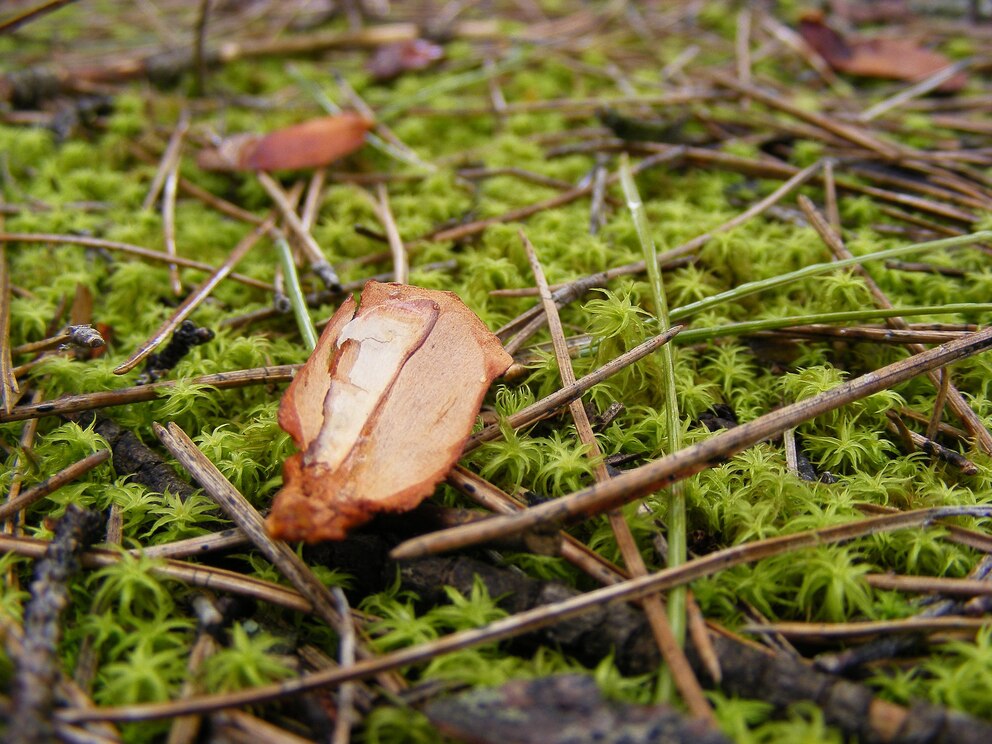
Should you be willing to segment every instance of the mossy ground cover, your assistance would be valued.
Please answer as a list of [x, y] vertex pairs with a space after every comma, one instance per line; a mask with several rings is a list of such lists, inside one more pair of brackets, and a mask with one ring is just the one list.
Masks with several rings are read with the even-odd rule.
[[[604, 23], [560, 47], [516, 41], [528, 28], [521, 4], [500, 5], [498, 43], [453, 38], [440, 65], [383, 84], [367, 72], [368, 50], [336, 50], [316, 58], [242, 60], [211, 71], [206, 98], [190, 98], [191, 74], [167, 90], [139, 81], [113, 89], [113, 111], [62, 136], [42, 124], [26, 124], [11, 113], [0, 126], [0, 163], [6, 232], [89, 235], [162, 250], [162, 212], [141, 207], [157, 167], [135, 158], [132, 142], [159, 154], [185, 107], [194, 121], [180, 172], [193, 183], [261, 216], [271, 204], [255, 177], [202, 172], [192, 152], [213, 135], [268, 131], [322, 113], [313, 90], [348, 105], [330, 72], [339, 72], [427, 168], [370, 147], [336, 168], [340, 174], [384, 173], [397, 229], [410, 246], [411, 284], [454, 291], [494, 330], [534, 305], [534, 298], [491, 294], [535, 284], [517, 231], [524, 226], [553, 284], [642, 259], [637, 231], [617, 186], [602, 229], [592, 235], [587, 198], [456, 241], [417, 240], [444, 225], [494, 217], [560, 193], [509, 173], [469, 181], [458, 168], [518, 169], [574, 184], [592, 176], [596, 152], [548, 156], [554, 145], [607, 138], [593, 106], [527, 110], [525, 104], [554, 99], [662, 95], [681, 85], [658, 71], [694, 44], [699, 50], [684, 73], [701, 86], [707, 69], [732, 66], [738, 7], [713, 1], [694, 14], [672, 9], [673, 30], [638, 36], [630, 13], [645, 12], [656, 30], [668, 16], [652, 6], [602, 9]], [[889, 428], [889, 414], [931, 416], [938, 391], [923, 377], [806, 422], [795, 431], [801, 452], [826, 479], [806, 480], [788, 466], [781, 442], [764, 442], [684, 483], [690, 550], [699, 554], [743, 542], [859, 519], [865, 504], [902, 509], [992, 503], [992, 461], [966, 438], [940, 439], [976, 464], [973, 476], [905, 445]], [[225, 280], [192, 317], [216, 337], [190, 351], [169, 375], [180, 383], [152, 402], [114, 407], [106, 413], [157, 450], [152, 422], [176, 422], [247, 499], [264, 513], [281, 482], [281, 465], [292, 445], [275, 421], [280, 389], [266, 385], [222, 391], [183, 382], [202, 374], [301, 362], [308, 356], [291, 314], [243, 327], [224, 322], [271, 304], [271, 293]], [[691, 589], [705, 617], [734, 629], [756, 619], [829, 622], [906, 618], [921, 610], [913, 595], [870, 587], [866, 573], [965, 577], [982, 555], [949, 539], [946, 528], [894, 532], [763, 560], [694, 582]], [[168, 317], [176, 304], [166, 267], [69, 244], [8, 244], [11, 347], [43, 338], [64, 323], [65, 305], [84, 288], [92, 298], [92, 321], [109, 330], [107, 352], [91, 359], [55, 353], [25, 373], [21, 387], [44, 399], [130, 386], [137, 373], [118, 377], [112, 371]], [[192, 676], [186, 664], [198, 634], [192, 587], [153, 575], [155, 560], [136, 552], [73, 583], [59, 655], [65, 674], [74, 675], [85, 639], [97, 661], [87, 686], [96, 705], [173, 700]], [[711, 436], [700, 418], [722, 405], [741, 423], [906, 356], [904, 348], [891, 344], [804, 340], [783, 345], [715, 337], [675, 346], [675, 380], [685, 445]], [[68, 503], [121, 512], [123, 548], [153, 547], [231, 527], [209, 497], [154, 493], [107, 464], [33, 505], [18, 518], [19, 534], [46, 540]], [[831, 259], [818, 234], [783, 211], [764, 214], [703, 244], [692, 263], [664, 274], [673, 310], [738, 286]], [[338, 640], [323, 622], [261, 602], [230, 617], [218, 649], [193, 676], [205, 691], [233, 690], [295, 676], [303, 641], [335, 656]], [[637, 180], [652, 238], [662, 252], [715, 228], [779, 186], [781, 182], [675, 161], [643, 172]], [[840, 151], [832, 138], [770, 137], [783, 115], [727, 98], [678, 106], [623, 105], [625, 115], [677, 122], [677, 139], [751, 160], [782, 158], [799, 168]], [[569, 419], [560, 417], [479, 447], [461, 462], [508, 492], [526, 488], [539, 499], [558, 498], [591, 483], [593, 469]], [[923, 699], [992, 718], [992, 648], [987, 630], [976, 637], [933, 645], [917, 663], [872, 666], [869, 682], [895, 703]], [[627, 456], [627, 468], [665, 453], [670, 434], [663, 403], [667, 377], [655, 354], [593, 388], [584, 399], [595, 414], [619, 401], [624, 410], [596, 435], [604, 456]], [[573, 365], [579, 377], [658, 332], [647, 276], [622, 276], [561, 309], [567, 333], [590, 335]], [[5, 72], [44, 57], [50, 48], [101, 58], [148, 41], [150, 32], [124, 23], [116, 3], [79, 3], [0, 40]], [[503, 613], [483, 589], [427, 609], [397, 587], [351, 600], [370, 616], [372, 647], [382, 652], [484, 624]], [[860, 275], [842, 270], [723, 303], [687, 319], [690, 328], [871, 308], [874, 302]], [[363, 185], [331, 176], [311, 233], [347, 283], [389, 270], [389, 259], [362, 261], [384, 251], [378, 220]], [[961, 277], [872, 264], [870, 274], [896, 307], [987, 302], [992, 279], [987, 250], [965, 247], [922, 255], [917, 260], [962, 271]], [[93, 430], [51, 416], [41, 419], [30, 450], [19, 448], [24, 423], [0, 424], [6, 459], [0, 486], [26, 488], [106, 445]], [[795, 55], [755, 30], [754, 46], [773, 45], [752, 67], [756, 79], [778, 83], [804, 107], [840, 114], [884, 98], [903, 84], [843, 81], [831, 91]], [[452, 653], [405, 673], [410, 680], [480, 685], [580, 668], [568, 655], [548, 646], [524, 657], [494, 646]], [[711, 695], [725, 732], [743, 742], [841, 741], [815, 708], [801, 705], [775, 716], [767, 704]], [[175, 207], [179, 254], [218, 266], [251, 228], [182, 193]], [[848, 248], [859, 256], [932, 236], [886, 213], [881, 199], [841, 191], [838, 214]], [[921, 149], [987, 149], [988, 138], [935, 125], [924, 108], [883, 118], [885, 138]], [[551, 352], [537, 350], [522, 377], [494, 384], [486, 405], [503, 418], [561, 387]], [[438, 735], [414, 707], [381, 698], [355, 729], [356, 739], [372, 742], [437, 740]], [[979, 355], [954, 366], [951, 378], [981, 422], [992, 423], [992, 357]], [[662, 492], [624, 510], [650, 569], [663, 567], [655, 536], [663, 534], [669, 500]], [[11, 551], [0, 558], [5, 577], [0, 612], [17, 624], [28, 596], [32, 561]], [[537, 576], [588, 588], [593, 584], [560, 558], [503, 552], [489, 557]], [[655, 678], [623, 678], [606, 657], [592, 672], [609, 694], [646, 702], [660, 689]], [[980, 193], [969, 224], [942, 220], [949, 229], [969, 231], [990, 225], [987, 160], [971, 167]], [[621, 556], [604, 517], [574, 527], [574, 535], [612, 562]], [[265, 240], [236, 267], [239, 273], [271, 283], [278, 257]], [[245, 574], [283, 582], [271, 564], [247, 548], [222, 562]], [[971, 54], [970, 37], [938, 28], [934, 40], [956, 59]], [[913, 323], [984, 323], [988, 311], [913, 316]], [[170, 722], [125, 725], [126, 741], [163, 738]], [[171, 3], [164, 12], [184, 35], [191, 29], [194, 3]], [[323, 581], [348, 588], [350, 579], [332, 566], [313, 564]], [[541, 4], [549, 18], [568, 17], [581, 9], [568, 2]], [[511, 107], [504, 115], [491, 112], [490, 77]], [[987, 91], [988, 73], [974, 73], [961, 97]], [[466, 506], [454, 488], [440, 486], [437, 503]], [[498, 76], [484, 74], [485, 53], [504, 62]], [[183, 286], [193, 288], [204, 274], [181, 268]], [[798, 9], [783, 3], [775, 17], [791, 24]], [[280, 708], [258, 708], [255, 713], [286, 724]], [[344, 31], [347, 21], [333, 16], [319, 30]], [[806, 185], [799, 192], [823, 203], [821, 186]], [[327, 319], [334, 305], [311, 307], [313, 320]], [[840, 163], [836, 175], [868, 184]], [[5, 657], [1, 676], [10, 684], [14, 665]], [[454, 261], [454, 269], [424, 269], [438, 261]], [[963, 519], [961, 525], [983, 531], [986, 522]]]

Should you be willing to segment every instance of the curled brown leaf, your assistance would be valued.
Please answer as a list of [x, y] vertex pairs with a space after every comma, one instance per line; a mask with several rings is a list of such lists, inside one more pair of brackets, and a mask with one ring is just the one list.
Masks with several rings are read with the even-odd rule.
[[359, 149], [373, 122], [352, 112], [337, 115], [316, 118], [263, 135], [253, 134], [238, 134], [225, 139], [215, 147], [202, 150], [198, 157], [198, 165], [205, 170], [223, 170], [228, 171], [261, 170], [265, 171], [306, 169], [323, 167]]
[[280, 405], [279, 421], [301, 450], [284, 463], [284, 486], [277, 496], [266, 525], [274, 537], [311, 542], [344, 538], [347, 530], [371, 519], [377, 513], [410, 510], [426, 498], [458, 459], [490, 383], [510, 366], [511, 358], [481, 320], [452, 293], [371, 281], [365, 285], [358, 310], [353, 299], [346, 300], [326, 327], [313, 354], [288, 389]]
[[[799, 32], [805, 41], [836, 71], [857, 76], [917, 82], [951, 65], [951, 61], [944, 55], [924, 47], [912, 39], [886, 36], [848, 39], [829, 26], [818, 11], [804, 14], [800, 22]], [[961, 89], [966, 83], [965, 73], [958, 73], [937, 88], [942, 92], [954, 92]]]

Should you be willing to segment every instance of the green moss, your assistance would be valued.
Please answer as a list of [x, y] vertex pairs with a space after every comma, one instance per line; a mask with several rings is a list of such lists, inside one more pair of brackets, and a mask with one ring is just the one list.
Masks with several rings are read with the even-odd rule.
[[[638, 237], [627, 211], [608, 206], [606, 227], [592, 237], [586, 198], [516, 223], [495, 225], [460, 244], [419, 241], [439, 227], [493, 216], [555, 196], [558, 190], [507, 175], [465, 184], [450, 163], [523, 168], [575, 185], [588, 176], [596, 160], [588, 154], [549, 158], [542, 136], [595, 124], [593, 116], [541, 110], [498, 117], [462, 113], [491, 105], [475, 44], [453, 42], [444, 66], [384, 85], [373, 82], [358, 51], [335, 51], [330, 61], [375, 108], [393, 107], [387, 122], [407, 146], [439, 168], [425, 175], [369, 147], [348, 161], [347, 169], [415, 175], [388, 184], [391, 209], [411, 253], [414, 283], [455, 292], [494, 329], [533, 305], [533, 299], [493, 297], [490, 291], [534, 285], [517, 231], [525, 228], [552, 282], [563, 282], [641, 259]], [[928, 416], [934, 405], [934, 387], [919, 378], [798, 426], [798, 446], [816, 467], [838, 476], [836, 484], [806, 482], [788, 470], [781, 445], [767, 441], [698, 476], [686, 488], [691, 533], [700, 551], [857, 519], [861, 502], [908, 509], [932, 505], [989, 503], [992, 483], [990, 459], [971, 451], [980, 474], [967, 477], [918, 453], [907, 457], [899, 438], [887, 434], [887, 414], [904, 406]], [[282, 481], [281, 466], [293, 446], [277, 423], [279, 389], [261, 386], [223, 392], [189, 382], [196, 375], [303, 361], [308, 354], [288, 316], [234, 330], [221, 323], [270, 302], [265, 292], [228, 281], [192, 317], [217, 332], [214, 341], [196, 348], [171, 372], [178, 385], [155, 401], [112, 409], [111, 416], [155, 447], [152, 422], [175, 421], [249, 501], [264, 512]], [[161, 213], [140, 208], [157, 167], [133, 160], [127, 142], [169, 132], [186, 102], [180, 92], [158, 93], [138, 84], [119, 95], [105, 128], [61, 143], [46, 129], [0, 125], [5, 202], [41, 201], [52, 209], [7, 215], [7, 230], [90, 234], [161, 250], [164, 244]], [[940, 528], [892, 533], [761, 561], [694, 582], [693, 591], [707, 616], [735, 627], [742, 623], [741, 600], [773, 619], [839, 621], [907, 617], [916, 609], [906, 596], [870, 589], [863, 577], [873, 571], [964, 577], [977, 559], [972, 551], [949, 542]], [[46, 398], [133, 385], [137, 373], [118, 377], [112, 370], [175, 310], [166, 266], [77, 247], [19, 244], [7, 248], [13, 283], [31, 293], [11, 302], [11, 343], [39, 340], [65, 319], [58, 309], [83, 285], [93, 297], [93, 320], [110, 327], [109, 349], [96, 359], [52, 357], [33, 369], [27, 379]], [[185, 664], [196, 633], [184, 586], [159, 578], [148, 558], [127, 554], [116, 564], [90, 573], [75, 592], [64, 656], [73, 661], [85, 636], [93, 639], [100, 658], [93, 698], [103, 704], [174, 698], [188, 675]], [[741, 339], [680, 346], [674, 371], [686, 444], [710, 436], [698, 419], [716, 405], [727, 405], [742, 423], [905, 355], [888, 345], [812, 343], [784, 351]], [[272, 205], [255, 178], [203, 172], [194, 164], [196, 145], [212, 134], [266, 131], [316, 115], [317, 107], [297, 86], [297, 76], [340, 98], [326, 78], [326, 61], [297, 61], [292, 76], [281, 60], [252, 60], [226, 66], [210, 76], [213, 91], [280, 100], [275, 108], [197, 108], [181, 166], [184, 178], [261, 215]], [[755, 280], [771, 278], [830, 258], [815, 232], [764, 216], [708, 241], [694, 264], [665, 274], [668, 303], [676, 309]], [[49, 537], [44, 517], [59, 515], [68, 503], [122, 510], [125, 547], [159, 545], [231, 525], [201, 493], [183, 501], [117, 476], [108, 463], [29, 509], [26, 534]], [[715, 228], [780, 183], [670, 163], [637, 177], [652, 237], [663, 251]], [[592, 483], [593, 464], [563, 415], [481, 446], [463, 461], [508, 492], [530, 488], [542, 497], [558, 497]], [[336, 641], [325, 627], [286, 611], [261, 606], [235, 625], [199, 678], [212, 690], [238, 689], [291, 675], [286, 657], [296, 633], [334, 653]], [[567, 334], [591, 334], [573, 367], [581, 376], [656, 333], [650, 289], [643, 276], [624, 276], [561, 309]], [[670, 432], [661, 397], [665, 380], [659, 360], [652, 355], [594, 388], [583, 399], [598, 412], [619, 401], [625, 410], [596, 436], [602, 453], [648, 460], [665, 453]], [[369, 629], [379, 652], [405, 647], [502, 616], [480, 586], [431, 610], [395, 589], [367, 598], [361, 608], [377, 617]], [[871, 298], [857, 273], [838, 272], [711, 306], [688, 320], [696, 327], [871, 306]], [[872, 683], [895, 700], [920, 696], [986, 715], [988, 633], [975, 644], [946, 645], [916, 673], [880, 673]], [[386, 244], [355, 229], [381, 230], [363, 188], [338, 182], [328, 188], [312, 234], [349, 281], [387, 269], [391, 260], [355, 261], [386, 252]], [[870, 267], [871, 274], [896, 305], [985, 301], [992, 286], [985, 253], [969, 248], [931, 254], [924, 260], [968, 271], [964, 279]], [[550, 648], [522, 658], [492, 646], [445, 656], [408, 672], [412, 678], [474, 685], [579, 668]], [[511, 103], [572, 96], [617, 96], [615, 81], [563, 64], [555, 54], [535, 48], [523, 63], [500, 72], [499, 85]], [[724, 729], [741, 742], [832, 741], [838, 737], [815, 712], [800, 705], [776, 720], [764, 704], [712, 696]], [[218, 266], [250, 229], [181, 194], [176, 210], [179, 253]], [[23, 480], [26, 487], [105, 445], [91, 430], [45, 418]], [[521, 381], [496, 383], [486, 403], [503, 419], [561, 386], [558, 365], [547, 350], [538, 353]], [[875, 223], [891, 221], [874, 198], [841, 194], [839, 206], [847, 245], [856, 256], [906, 243], [875, 231]], [[358, 736], [369, 742], [437, 740], [421, 714], [399, 705], [380, 705], [364, 721]], [[953, 380], [979, 415], [992, 425], [992, 362], [986, 354], [954, 365]], [[661, 566], [651, 541], [666, 518], [666, 498], [658, 494], [624, 510], [649, 565]], [[588, 587], [588, 580], [559, 558], [506, 553], [504, 562], [533, 576]], [[622, 678], [608, 658], [593, 671], [602, 688], [618, 698], [646, 701], [654, 694], [650, 680]], [[271, 282], [276, 262], [272, 243], [262, 239], [236, 271]], [[620, 553], [604, 518], [576, 527], [574, 533], [613, 561]], [[736, 14], [710, 2], [697, 17], [701, 33], [735, 34]], [[658, 67], [633, 55], [620, 66], [637, 91], [655, 91]], [[284, 580], [270, 563], [249, 551], [226, 559], [236, 570], [268, 580]], [[908, 114], [899, 119], [904, 144], [924, 144], [934, 133], [927, 114]], [[84, 17], [78, 6], [60, 12], [62, 43], [81, 37]], [[798, 140], [787, 158], [802, 167], [824, 156], [821, 143]], [[3, 586], [0, 611], [18, 618], [27, 594], [15, 584]], [[754, 71], [780, 78], [798, 75], [798, 61], [759, 60]], [[669, 61], [687, 45], [675, 36], [659, 39], [649, 58]], [[766, 156], [754, 140], [724, 143], [722, 151], [755, 160]], [[124, 730], [128, 741], [161, 739], [162, 726], [145, 724]], [[31, 562], [5, 555], [0, 566], [27, 584]], [[614, 62], [614, 49], [590, 46], [579, 53], [586, 64]], [[21, 427], [0, 425], [3, 443], [16, 452]], [[106, 202], [107, 210], [84, 212], [66, 205], [81, 200]], [[694, 64], [727, 61], [707, 43]], [[416, 267], [453, 258], [456, 269], [428, 273]], [[412, 106], [450, 108], [450, 116], [417, 116]], [[34, 49], [40, 30], [57, 28], [49, 18], [21, 41]], [[819, 92], [796, 95], [796, 104], [814, 111]], [[437, 498], [450, 505], [465, 505], [453, 489], [441, 489]], [[203, 272], [183, 269], [180, 275], [188, 288], [203, 280]], [[8, 455], [0, 484], [10, 487], [16, 457]], [[326, 583], [346, 583], [348, 578], [318, 565]], [[978, 312], [937, 320], [987, 323]], [[718, 119], [731, 121], [737, 108], [720, 102]], [[978, 213], [977, 227], [992, 226], [988, 211]], [[948, 44], [962, 55], [964, 40]]]

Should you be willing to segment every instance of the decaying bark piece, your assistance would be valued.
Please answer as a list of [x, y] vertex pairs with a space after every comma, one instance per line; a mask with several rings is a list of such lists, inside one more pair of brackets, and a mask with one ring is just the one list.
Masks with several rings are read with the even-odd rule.
[[687, 718], [668, 705], [632, 705], [604, 699], [592, 677], [577, 674], [544, 677], [532, 680], [515, 680], [496, 688], [477, 690], [432, 701], [426, 708], [427, 717], [445, 734], [473, 744], [566, 744], [729, 744], [729, 739], [700, 720]]
[[[880, 700], [869, 687], [820, 672], [795, 657], [772, 654], [758, 647], [713, 632], [710, 637], [720, 661], [722, 676], [719, 686], [726, 694], [752, 699], [763, 699], [780, 711], [797, 702], [811, 701], [823, 711], [825, 720], [860, 741], [893, 744], [982, 744], [992, 740], [992, 724], [972, 716], [920, 701], [906, 708]], [[630, 676], [655, 671], [661, 659], [644, 614], [630, 604], [612, 603], [597, 611], [568, 619], [519, 640], [528, 653], [537, 644], [552, 645], [592, 666], [611, 653], [619, 670]], [[466, 596], [479, 578], [485, 585], [491, 597], [501, 597], [500, 607], [512, 614], [573, 597], [579, 592], [562, 584], [537, 580], [465, 557], [422, 559], [400, 562], [400, 579], [404, 589], [412, 590], [427, 607], [447, 600], [442, 587], [451, 586]], [[701, 681], [713, 682], [690, 641], [686, 648], [689, 658]]]
[[101, 521], [98, 514], [71, 503], [55, 529], [55, 534], [46, 551], [45, 558], [37, 563], [31, 587], [31, 597], [24, 612], [24, 632], [21, 655], [17, 662], [17, 673], [14, 685], [12, 712], [4, 741], [14, 744], [56, 741], [52, 711], [55, 701], [56, 682], [59, 677], [59, 666], [56, 652], [62, 636], [62, 615], [70, 601], [69, 581], [79, 569], [79, 554], [88, 548], [96, 536]]
[[348, 529], [368, 521], [375, 513], [410, 510], [431, 493], [459, 456], [489, 385], [512, 361], [497, 339], [453, 293], [371, 281], [363, 289], [360, 308], [351, 298], [343, 304], [325, 329], [312, 356], [287, 390], [280, 407], [279, 421], [301, 450], [284, 464], [284, 487], [277, 495], [267, 525], [273, 537], [311, 542], [343, 538]]

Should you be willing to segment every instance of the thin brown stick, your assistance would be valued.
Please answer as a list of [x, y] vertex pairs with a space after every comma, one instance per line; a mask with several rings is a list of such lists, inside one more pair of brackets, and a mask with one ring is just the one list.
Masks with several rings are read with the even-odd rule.
[[28, 9], [0, 23], [0, 34], [11, 32], [22, 26], [59, 9], [76, 1], [77, 0], [48, 0], [39, 5]]
[[[175, 217], [180, 161], [178, 148], [176, 154], [166, 177], [163, 191], [162, 206], [163, 240], [166, 253], [174, 258], [178, 253], [176, 241], [176, 226]], [[171, 289], [174, 295], [181, 296], [183, 289], [178, 267], [174, 262], [168, 265]]]
[[921, 81], [904, 89], [867, 109], [856, 118], [862, 123], [868, 123], [882, 115], [902, 106], [915, 98], [925, 95], [968, 68], [972, 64], [972, 60], [966, 59], [943, 68], [925, 78]]
[[817, 52], [795, 31], [779, 21], [767, 12], [761, 12], [761, 26], [783, 44], [797, 53], [827, 84], [836, 89], [841, 84], [835, 73]]
[[211, 728], [212, 740], [227, 742], [238, 742], [254, 744], [313, 744], [314, 740], [296, 735], [261, 718], [239, 710], [225, 710], [211, 715]]
[[775, 633], [787, 637], [806, 641], [869, 638], [877, 637], [881, 634], [932, 633], [955, 631], [966, 631], [972, 634], [987, 626], [988, 622], [986, 618], [958, 617], [937, 617], [931, 618], [914, 617], [901, 620], [871, 621], [860, 621], [844, 623], [816, 623], [786, 622], [772, 623], [765, 625], [747, 625], [741, 628], [742, 633]]
[[388, 192], [384, 184], [377, 184], [376, 199], [372, 200], [377, 215], [385, 231], [393, 258], [393, 269], [394, 281], [403, 284], [408, 283], [409, 268], [407, 254], [394, 217], [391, 210], [388, 197]]
[[897, 414], [892, 411], [888, 411], [889, 428], [903, 439], [909, 452], [922, 451], [957, 468], [965, 475], [975, 475], [980, 471], [976, 464], [959, 453], [940, 444], [931, 437], [925, 436], [908, 429]]
[[721, 85], [732, 89], [771, 108], [778, 110], [800, 120], [818, 127], [827, 132], [884, 157], [894, 159], [902, 154], [903, 148], [880, 140], [862, 128], [839, 121], [823, 114], [805, 110], [753, 84], [745, 84], [730, 75], [719, 72], [711, 72], [712, 78]]
[[124, 374], [133, 369], [158, 347], [213, 291], [219, 283], [232, 273], [233, 269], [274, 225], [275, 221], [274, 217], [270, 217], [267, 221], [253, 230], [240, 241], [221, 265], [188, 296], [161, 326], [124, 361], [113, 370], [116, 375]]
[[240, 547], [250, 542], [244, 532], [237, 527], [217, 532], [167, 543], [163, 543], [131, 550], [132, 555], [142, 554], [150, 558], [169, 558], [176, 559], [195, 555], [200, 556], [213, 551], [227, 550], [236, 547]]
[[[507, 417], [505, 425], [514, 429], [534, 423], [548, 417], [593, 386], [655, 351], [673, 338], [682, 330], [683, 326], [675, 326], [667, 331], [649, 339], [612, 360], [591, 373], [577, 380], [574, 385], [567, 386]], [[500, 425], [490, 425], [470, 437], [467, 442], [463, 452], [467, 453], [484, 443], [499, 438], [502, 434]]]
[[930, 422], [928, 423], [925, 435], [928, 439], [933, 440], [937, 435], [944, 408], [950, 389], [950, 372], [946, 368], [939, 371], [939, 384], [936, 398], [934, 402]]
[[[314, 611], [311, 603], [294, 589], [229, 570], [175, 560], [163, 560], [152, 565], [149, 572], [156, 577], [174, 580], [216, 591], [223, 591], [269, 603], [297, 612], [308, 613]], [[24, 537], [17, 537], [0, 534], [0, 554], [14, 554], [36, 559], [44, 555], [48, 541]], [[91, 550], [81, 555], [82, 565], [87, 568], [102, 568], [119, 562], [123, 557], [122, 552], [107, 550]]]
[[200, 0], [197, 12], [197, 19], [194, 26], [193, 53], [192, 67], [194, 76], [192, 94], [197, 97], [204, 94], [207, 71], [207, 60], [205, 51], [207, 31], [209, 20], [211, 0]]
[[[593, 113], [600, 108], [618, 108], [652, 106], [657, 107], [675, 106], [727, 98], [726, 94], [706, 88], [700, 88], [659, 95], [638, 95], [630, 96], [546, 99], [534, 101], [509, 102], [502, 113], [506, 115], [547, 111], [556, 111], [580, 114], [585, 113]], [[420, 107], [412, 108], [406, 113], [422, 117], [441, 116], [467, 117], [478, 116], [493, 116], [495, 113], [490, 105], [475, 107], [430, 108]]]
[[105, 341], [99, 331], [88, 325], [70, 325], [56, 335], [38, 341], [26, 343], [13, 348], [10, 352], [14, 355], [32, 354], [56, 348], [65, 345], [70, 345], [85, 349], [92, 349], [99, 348], [105, 345]]
[[274, 179], [267, 173], [263, 171], [257, 171], [256, 176], [259, 182], [272, 199], [283, 219], [306, 256], [311, 268], [321, 279], [329, 289], [340, 289], [340, 280], [308, 229], [302, 223], [288, 195]]
[[183, 141], [189, 128], [190, 120], [188, 112], [184, 109], [161, 157], [156, 171], [142, 205], [142, 210], [151, 210], [158, 198], [168, 175], [175, 170], [176, 163], [178, 163]]
[[[210, 273], [215, 271], [216, 267], [206, 263], [178, 256], [174, 256], [126, 243], [85, 236], [38, 233], [10, 233], [2, 232], [0, 236], [0, 243], [32, 243], [67, 244], [116, 251], [161, 263], [169, 263]], [[243, 275], [232, 273], [230, 279], [246, 285], [270, 291], [272, 290], [271, 284]]]
[[901, 271], [908, 272], [926, 273], [945, 276], [955, 278], [964, 278], [968, 277], [968, 272], [959, 268], [948, 266], [940, 266], [924, 262], [917, 262], [893, 260], [889, 260], [885, 261], [885, 268]]
[[868, 574], [864, 576], [864, 581], [870, 586], [877, 589], [963, 597], [984, 596], [992, 595], [992, 585], [988, 581], [973, 579], [963, 579], [940, 577], [912, 576], [885, 574]]
[[[660, 652], [667, 663], [675, 684], [692, 715], [707, 721], [715, 727], [716, 721], [713, 712], [672, 628], [661, 600], [656, 594], [642, 598], [642, 604]], [[518, 232], [526, 251], [546, 315], [563, 387], [574, 385], [576, 381], [561, 321], [536, 251], [522, 230]], [[596, 483], [606, 483], [610, 478], [581, 397], [568, 403], [579, 440], [587, 447], [587, 456], [594, 461]], [[625, 563], [632, 576], [646, 576], [648, 572], [629, 526], [620, 509], [613, 509], [607, 515]]]
[[792, 326], [750, 334], [756, 337], [791, 337], [814, 338], [832, 338], [856, 341], [896, 344], [905, 346], [907, 343], [938, 344], [964, 337], [969, 331], [931, 330], [906, 330], [872, 327], [856, 327], [832, 326], [821, 324], [812, 324], [801, 326]]
[[[948, 388], [947, 400], [952, 410], [958, 417], [980, 448], [988, 454], [992, 454], [992, 436], [958, 390], [952, 386]], [[798, 202], [808, 220], [837, 259], [851, 259], [852, 255], [839, 236], [835, 233], [810, 200], [804, 196], [800, 195]], [[862, 277], [877, 306], [888, 309], [894, 306], [863, 266], [857, 265], [853, 269]], [[905, 329], [909, 326], [904, 319], [897, 317], [885, 318], [885, 324], [898, 329]], [[939, 375], [934, 371], [928, 373], [929, 380], [939, 389], [942, 383]], [[926, 348], [919, 344], [908, 344], [907, 348], [914, 354], [919, 354]]]
[[[16, 407], [8, 414], [0, 414], [0, 423], [29, 419], [52, 415], [61, 415], [133, 403], [155, 400], [161, 391], [175, 387], [178, 381], [164, 380], [144, 385], [103, 392], [77, 394]], [[184, 384], [209, 386], [219, 389], [230, 389], [249, 385], [290, 382], [301, 365], [280, 365], [204, 375], [186, 380]]]
[[817, 530], [782, 536], [731, 547], [646, 576], [596, 590], [495, 621], [481, 628], [457, 632], [437, 640], [358, 662], [348, 669], [337, 668], [322, 670], [290, 681], [232, 693], [204, 696], [191, 701], [155, 703], [93, 709], [63, 709], [57, 713], [59, 720], [69, 723], [97, 720], [108, 721], [129, 721], [150, 720], [259, 703], [349, 681], [368, 678], [383, 671], [401, 668], [426, 661], [443, 654], [524, 634], [598, 609], [610, 602], [631, 601], [661, 590], [670, 589], [734, 566], [789, 552], [883, 532], [929, 524], [935, 519], [954, 516], [989, 516], [992, 507], [939, 507], [861, 520]]
[[[195, 681], [202, 664], [217, 651], [217, 643], [209, 631], [218, 629], [205, 627], [201, 620], [199, 634], [190, 651], [186, 666], [187, 678], [180, 691], [180, 699], [193, 697], [198, 692], [200, 687]], [[184, 716], [174, 718], [165, 744], [194, 744], [199, 734], [202, 723], [202, 718], [198, 716]]]
[[111, 452], [107, 449], [101, 449], [70, 465], [29, 489], [0, 505], [0, 522], [4, 521], [67, 484], [75, 480], [109, 459]]
[[308, 231], [312, 230], [317, 218], [324, 195], [324, 186], [327, 174], [327, 168], [318, 168], [313, 173], [307, 186], [303, 207], [300, 216], [301, 225]]
[[[751, 84], [751, 68], [752, 64], [750, 52], [751, 32], [753, 13], [751, 7], [745, 7], [738, 12], [736, 21], [735, 49], [737, 78], [745, 85]], [[748, 98], [743, 98], [742, 107], [746, 110], [749, 104]]]
[[992, 345], [992, 326], [967, 338], [949, 343], [871, 372], [805, 400], [789, 405], [655, 461], [628, 471], [603, 484], [597, 484], [551, 502], [533, 507], [519, 514], [494, 517], [474, 524], [441, 531], [403, 543], [392, 551], [393, 558], [412, 558], [499, 539], [549, 523], [561, 524], [593, 515], [635, 500], [721, 462], [754, 444], [822, 414], [929, 371], [981, 352]]
[[10, 338], [11, 302], [11, 285], [5, 245], [0, 242], [0, 403], [4, 412], [9, 414], [15, 405], [20, 392], [12, 362]]
[[[7, 503], [15, 499], [20, 495], [24, 477], [29, 467], [35, 465], [31, 453], [38, 426], [38, 419], [32, 419], [27, 422], [23, 428], [19, 440], [18, 454], [14, 462], [10, 488], [6, 499]], [[23, 527], [18, 520], [13, 519], [0, 520], [0, 532], [16, 535], [21, 533]], [[17, 585], [16, 573], [10, 568], [6, 576], [8, 586], [13, 587]]]
[[834, 163], [832, 159], [828, 158], [824, 162], [823, 183], [824, 187], [826, 210], [829, 222], [836, 233], [841, 234], [841, 225], [838, 204], [836, 184], [834, 178]]
[[[262, 518], [254, 508], [199, 449], [178, 425], [171, 421], [166, 428], [154, 422], [153, 430], [163, 444], [203, 487], [227, 515], [305, 598], [312, 604], [314, 613], [341, 634], [342, 623], [349, 622], [338, 613], [333, 595], [289, 545], [281, 540], [275, 540], [268, 535]], [[398, 688], [394, 678], [384, 676], [379, 681], [395, 692]], [[370, 658], [373, 653], [361, 645], [356, 650], [362, 658]]]

